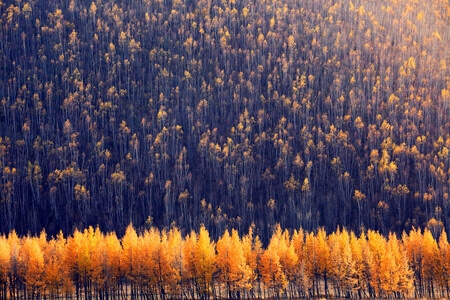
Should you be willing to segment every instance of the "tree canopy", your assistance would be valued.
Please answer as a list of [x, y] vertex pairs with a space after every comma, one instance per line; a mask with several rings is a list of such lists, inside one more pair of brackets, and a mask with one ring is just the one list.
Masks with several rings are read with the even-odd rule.
[[[253, 223], [262, 240], [268, 242], [276, 222], [285, 228], [312, 230], [322, 226], [329, 232], [343, 226], [358, 232], [365, 227], [385, 233], [428, 227], [438, 232], [444, 227], [449, 230], [450, 66], [449, 0], [432, 0], [426, 5], [416, 0], [345, 1], [249, 0], [81, 1], [70, 0], [58, 1], [20, 0], [0, 2], [0, 232], [38, 233], [44, 228], [51, 234], [99, 225], [102, 230], [123, 234], [130, 221], [138, 227], [154, 226], [161, 228], [174, 224], [188, 231], [205, 226], [213, 239], [221, 236], [225, 229], [246, 229]], [[239, 283], [229, 277], [231, 291]], [[38, 254], [33, 262], [37, 267], [42, 262]], [[343, 287], [353, 281], [342, 278]], [[35, 249], [31, 241], [25, 249]], [[338, 241], [333, 247], [342, 249]]]

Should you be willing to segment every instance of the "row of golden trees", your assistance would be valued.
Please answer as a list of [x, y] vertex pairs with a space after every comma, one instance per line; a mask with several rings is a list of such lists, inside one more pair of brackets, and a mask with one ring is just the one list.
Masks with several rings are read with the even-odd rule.
[[141, 226], [149, 217], [155, 226], [168, 227], [173, 222], [189, 231], [203, 223], [215, 239], [227, 228], [247, 228], [253, 221], [265, 242], [270, 238], [272, 226], [278, 222], [285, 228], [335, 228], [339, 225], [357, 230], [362, 226], [386, 233], [424, 226], [433, 216], [450, 230], [449, 179], [450, 119], [449, 0], [431, 0], [427, 6], [416, 0], [323, 0], [309, 1], [287, 0], [163, 0], [82, 0], [10, 0], [0, 2], [0, 202], [0, 232], [39, 233], [43, 227], [50, 233], [71, 232], [74, 224], [81, 228], [98, 224], [102, 230], [123, 232], [130, 221]]
[[235, 298], [307, 297], [322, 296], [351, 297], [448, 297], [450, 284], [450, 247], [444, 230], [436, 240], [431, 230], [414, 230], [399, 237], [391, 233], [386, 237], [375, 231], [369, 230], [359, 235], [344, 229], [327, 234], [323, 228], [310, 233], [301, 229], [289, 232], [276, 226], [268, 244], [265, 248], [251, 227], [247, 235], [241, 235], [235, 230], [224, 232], [217, 241], [212, 240], [205, 226], [184, 236], [178, 228], [163, 230], [152, 228], [138, 232], [130, 225], [121, 239], [114, 233], [105, 233], [91, 227], [82, 231], [77, 230], [66, 238], [61, 234], [49, 240], [46, 235], [20, 237], [14, 232], [0, 236], [0, 298], [5, 299], [26, 299], [75, 297], [81, 299], [214, 298], [218, 297]]

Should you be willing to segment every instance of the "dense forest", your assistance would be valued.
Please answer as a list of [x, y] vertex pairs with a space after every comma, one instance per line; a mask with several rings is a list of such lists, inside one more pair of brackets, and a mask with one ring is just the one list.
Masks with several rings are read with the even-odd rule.
[[279, 223], [282, 228], [302, 228], [309, 231], [323, 226], [328, 233], [343, 225], [359, 234], [364, 227], [386, 234], [424, 226], [450, 231], [449, 179], [450, 175], [450, 8], [449, 0], [433, 0], [426, 3], [416, 0], [324, 0], [310, 1], [288, 0], [151, 0], [109, 1], [63, 0], [59, 1], [9, 0], [0, 3], [0, 231], [38, 234], [44, 227], [50, 235], [98, 225], [105, 232], [115, 231], [121, 236], [130, 222], [141, 229], [150, 226], [167, 229], [173, 224], [187, 232], [205, 226], [213, 238], [219, 238], [227, 228], [242, 231], [252, 224], [263, 241], [268, 242], [275, 224]]
[[252, 226], [244, 236], [236, 230], [226, 231], [214, 242], [205, 226], [184, 236], [177, 227], [162, 230], [152, 227], [138, 231], [130, 224], [120, 240], [114, 232], [105, 234], [97, 228], [90, 227], [66, 237], [61, 233], [49, 240], [44, 231], [38, 236], [19, 237], [15, 231], [0, 236], [0, 298], [5, 299], [243, 299], [300, 299], [315, 297], [388, 299], [403, 298], [448, 298], [450, 294], [450, 247], [446, 232], [413, 229], [398, 238], [394, 233], [386, 236], [372, 230], [358, 234], [341, 228], [328, 235], [322, 227], [313, 232], [298, 230], [287, 231], [276, 225], [267, 246], [263, 246]]

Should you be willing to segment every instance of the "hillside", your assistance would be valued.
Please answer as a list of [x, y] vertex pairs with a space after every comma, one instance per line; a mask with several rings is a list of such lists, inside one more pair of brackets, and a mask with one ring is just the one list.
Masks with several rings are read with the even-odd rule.
[[344, 0], [270, 0], [264, 1], [206, 0], [60, 1], [0, 1], [0, 219], [0, 231], [38, 232], [44, 227], [50, 234], [98, 224], [102, 230], [122, 232], [131, 221], [136, 226], [153, 225], [162, 228], [173, 223], [185, 230], [197, 229], [203, 223], [214, 238], [222, 235], [225, 228], [247, 229], [252, 222], [264, 241], [271, 235], [273, 225], [311, 230], [323, 225], [329, 231], [343, 225], [357, 232], [362, 226], [383, 232], [409, 230], [413, 226], [444, 227], [450, 232], [449, 182], [450, 178], [450, 8], [448, 0], [433, 0], [425, 4], [411, 0], [350, 1]]

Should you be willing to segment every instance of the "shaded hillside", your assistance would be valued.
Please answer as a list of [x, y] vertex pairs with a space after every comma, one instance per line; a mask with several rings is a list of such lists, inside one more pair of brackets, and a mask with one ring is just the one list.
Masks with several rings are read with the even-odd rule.
[[124, 231], [126, 224], [168, 226], [172, 223], [189, 230], [204, 223], [213, 236], [221, 235], [225, 227], [247, 228], [253, 221], [263, 238], [269, 238], [274, 223], [281, 223], [283, 228], [304, 228], [309, 230], [321, 225], [330, 230], [341, 224], [355, 230], [362, 226], [383, 231], [408, 229], [413, 225], [449, 226], [450, 124], [450, 61], [449, 1], [435, 0], [424, 5], [419, 1], [397, 0], [367, 1], [299, 1], [295, 0], [271, 1], [169, 1], [0, 1], [0, 147], [1, 231], [37, 232], [44, 226], [50, 232], [98, 224], [104, 230]]

